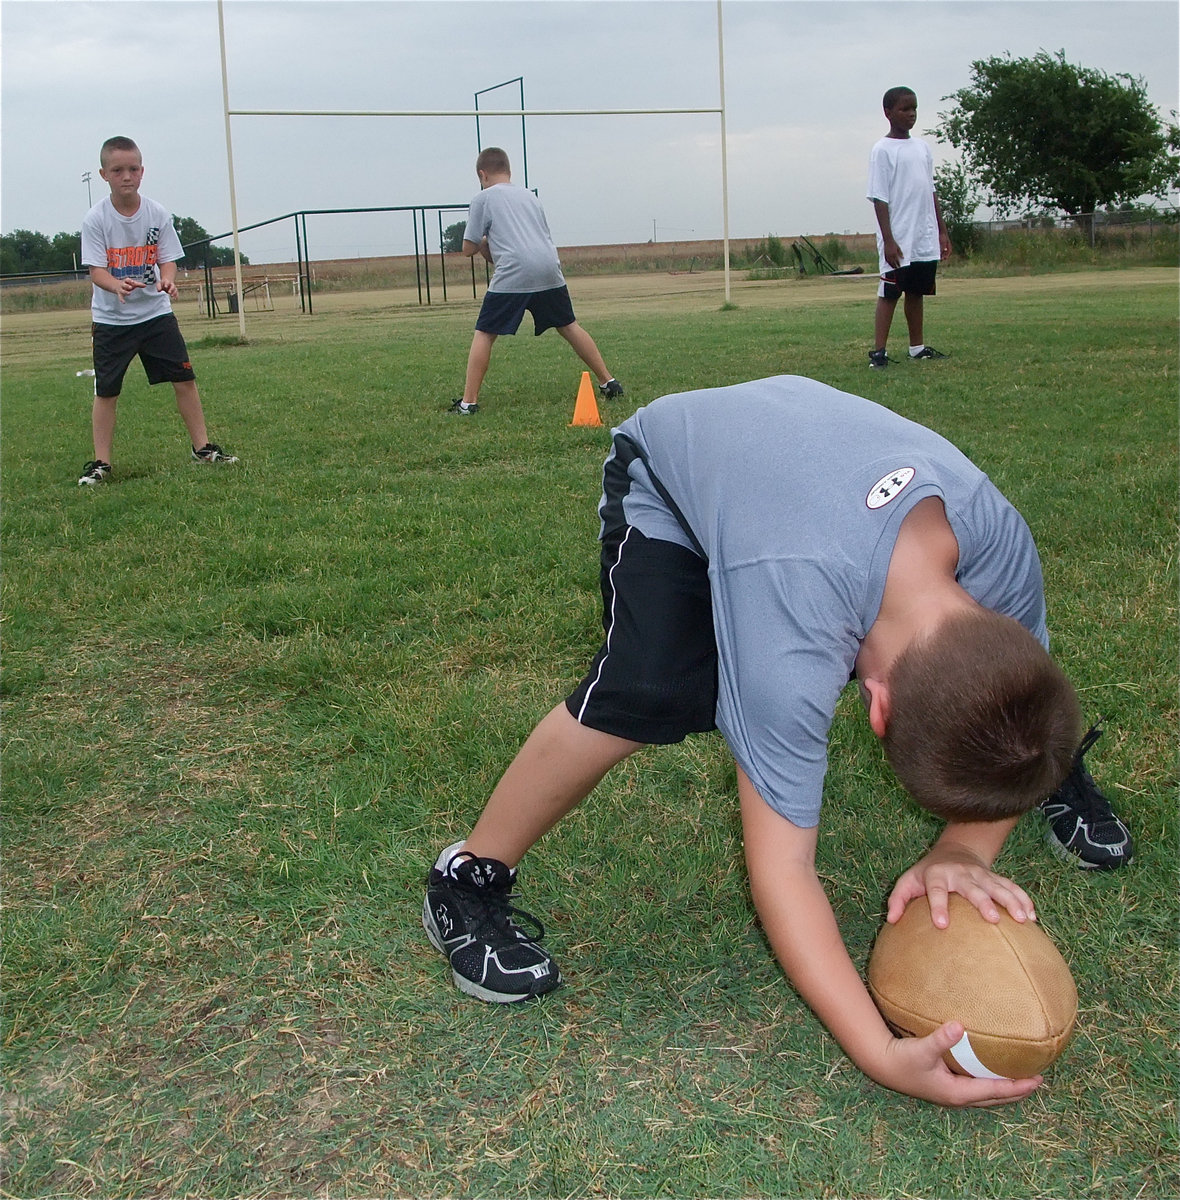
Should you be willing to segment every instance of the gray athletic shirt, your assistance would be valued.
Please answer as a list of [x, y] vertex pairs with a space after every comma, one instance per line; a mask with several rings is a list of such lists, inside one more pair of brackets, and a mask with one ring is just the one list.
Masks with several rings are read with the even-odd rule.
[[500, 183], [485, 189], [476, 196], [470, 205], [464, 240], [477, 244], [487, 236], [495, 268], [488, 290], [507, 293], [530, 293], [560, 287], [565, 284], [558, 257], [540, 201], [532, 192], [511, 183]]
[[[1029, 528], [983, 472], [943, 437], [874, 403], [803, 377], [782, 376], [728, 387], [669, 395], [641, 408], [613, 432], [629, 436], [642, 454], [629, 467], [633, 485], [624, 503], [625, 519], [647, 536], [672, 541], [703, 553], [708, 561], [719, 669], [718, 725], [736, 759], [767, 803], [799, 827], [818, 823], [827, 757], [827, 735], [839, 694], [849, 680], [861, 640], [876, 618], [898, 529], [909, 510], [923, 497], [940, 496], [959, 546], [958, 581], [978, 603], [1015, 618], [1048, 646], [1041, 567]], [[669, 505], [674, 505], [693, 535], [689, 538]]]

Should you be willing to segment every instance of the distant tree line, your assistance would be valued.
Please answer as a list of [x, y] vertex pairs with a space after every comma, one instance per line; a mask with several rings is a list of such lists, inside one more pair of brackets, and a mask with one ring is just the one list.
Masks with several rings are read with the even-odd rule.
[[[81, 263], [81, 232], [60, 232], [50, 237], [38, 232], [20, 229], [0, 236], [0, 275], [59, 272], [84, 269]], [[173, 221], [182, 245], [188, 249], [178, 265], [187, 269], [199, 269], [207, 260], [210, 266], [233, 265], [233, 250], [228, 247], [204, 246], [210, 236], [194, 218], [173, 216]], [[243, 254], [242, 262], [247, 264], [248, 260]]]

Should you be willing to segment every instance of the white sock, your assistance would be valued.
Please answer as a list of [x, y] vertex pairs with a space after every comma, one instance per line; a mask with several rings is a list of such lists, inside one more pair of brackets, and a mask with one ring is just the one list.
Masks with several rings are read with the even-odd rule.
[[923, 351], [926, 346], [923, 344], [909, 346], [909, 353], [911, 357], [915, 357]]
[[449, 873], [449, 868], [455, 857], [463, 848], [465, 841], [459, 841], [443, 850], [438, 857], [435, 864], [435, 869], [444, 874]]

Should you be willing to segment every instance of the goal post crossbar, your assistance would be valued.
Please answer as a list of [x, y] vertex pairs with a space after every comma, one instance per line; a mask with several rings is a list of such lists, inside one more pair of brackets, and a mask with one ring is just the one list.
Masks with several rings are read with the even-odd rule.
[[498, 116], [516, 117], [539, 116], [593, 116], [707, 114], [720, 114], [723, 110], [718, 107], [701, 107], [703, 108], [582, 109], [433, 110], [341, 110], [271, 109], [229, 109], [230, 116], [366, 117], [460, 117], [464, 118]]

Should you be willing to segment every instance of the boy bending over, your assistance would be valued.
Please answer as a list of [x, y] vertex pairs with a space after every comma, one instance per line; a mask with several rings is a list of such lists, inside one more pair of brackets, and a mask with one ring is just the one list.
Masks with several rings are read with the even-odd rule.
[[560, 973], [538, 939], [515, 923], [509, 895], [521, 856], [623, 759], [645, 745], [677, 742], [693, 732], [719, 728], [735, 758], [746, 854], [754, 901], [771, 945], [791, 981], [860, 1069], [883, 1086], [946, 1105], [992, 1104], [1023, 1098], [1040, 1080], [969, 1079], [951, 1073], [940, 1057], [964, 1032], [951, 1022], [924, 1039], [896, 1039], [881, 1019], [844, 944], [814, 862], [830, 725], [840, 692], [854, 675], [875, 731], [902, 783], [919, 803], [948, 822], [932, 848], [896, 882], [886, 917], [895, 922], [911, 899], [926, 893], [935, 925], [948, 924], [948, 892], [960, 893], [994, 923], [1002, 906], [1019, 922], [1036, 918], [1028, 894], [990, 867], [1018, 817], [1054, 792], [1089, 829], [1112, 821], [1126, 862], [1130, 838], [1079, 763], [1079, 701], [1049, 654], [1040, 563], [1027, 524], [981, 471], [944, 438], [879, 406], [806, 378], [786, 376], [664, 397], [639, 410], [615, 430], [600, 502], [604, 644], [576, 691], [541, 721], [501, 779], [468, 837], [441, 852], [429, 877], [423, 924], [463, 992], [504, 1003], [539, 995], [559, 985]]

